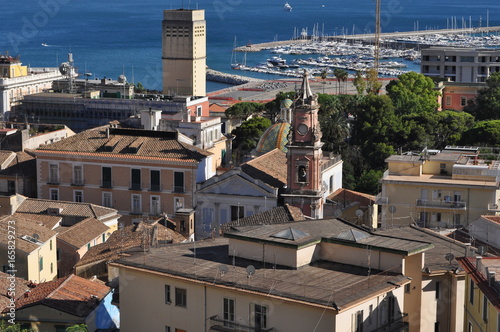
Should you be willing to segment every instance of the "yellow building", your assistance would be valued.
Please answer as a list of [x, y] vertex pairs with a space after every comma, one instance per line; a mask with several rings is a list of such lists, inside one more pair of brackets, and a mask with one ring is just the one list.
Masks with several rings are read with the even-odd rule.
[[496, 332], [500, 330], [500, 286], [498, 281], [496, 281], [495, 275], [500, 272], [500, 258], [496, 257], [462, 257], [457, 259], [467, 274], [466, 279], [465, 300], [464, 331], [471, 332]]
[[382, 192], [377, 196], [376, 203], [383, 206], [379, 222], [383, 226], [404, 222], [409, 225], [414, 219], [421, 227], [458, 227], [467, 225], [482, 215], [493, 215], [499, 213], [498, 201], [500, 197], [497, 179], [500, 166], [498, 161], [487, 161], [478, 159], [478, 148], [456, 147], [448, 147], [443, 150], [424, 150], [420, 155], [393, 155], [386, 159], [388, 169], [381, 180]]
[[163, 93], [169, 95], [206, 96], [206, 27], [205, 14], [204, 10], [198, 10], [180, 9], [178, 10], [165, 10], [163, 14], [162, 31], [162, 51], [163, 73]]

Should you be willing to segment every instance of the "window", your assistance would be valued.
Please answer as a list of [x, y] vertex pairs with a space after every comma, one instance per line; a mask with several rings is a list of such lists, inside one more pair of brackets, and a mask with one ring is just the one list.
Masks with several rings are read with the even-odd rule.
[[467, 102], [467, 98], [462, 96], [461, 99], [461, 106], [466, 106]]
[[134, 190], [141, 190], [141, 170], [139, 169], [131, 169], [131, 189]]
[[53, 263], [50, 263], [50, 272], [52, 275], [53, 271]]
[[230, 327], [234, 327], [234, 324], [230, 323], [235, 321], [235, 314], [234, 316], [235, 308], [235, 301], [234, 299], [224, 298], [223, 306], [223, 312], [224, 326]]
[[471, 322], [468, 322], [468, 330], [467, 331], [469, 332], [473, 332], [473, 326]]
[[43, 269], [43, 257], [40, 257], [39, 260], [39, 271], [42, 271]]
[[353, 328], [352, 330], [356, 332], [363, 332], [363, 310], [360, 310], [353, 314], [353, 324], [354, 322]]
[[73, 168], [73, 184], [78, 185], [83, 185], [83, 166], [81, 165], [74, 165]]
[[186, 289], [178, 288], [176, 286], [175, 291], [175, 304], [176, 306], [185, 307], [187, 306], [187, 293]]
[[132, 194], [131, 201], [132, 199], [131, 206], [132, 213], [141, 213], [142, 209], [141, 208], [141, 195], [137, 194]]
[[108, 207], [112, 207], [112, 193], [110, 192], [103, 192], [102, 197], [103, 206]]
[[184, 192], [184, 173], [182, 172], [174, 172], [174, 192]]
[[254, 311], [253, 309], [254, 315], [254, 326], [256, 331], [259, 331], [263, 329], [267, 328], [268, 309], [267, 306], [260, 305], [256, 304], [254, 304]]
[[475, 285], [472, 279], [470, 279], [469, 288], [469, 301], [472, 306], [474, 303], [474, 287]]
[[334, 182], [334, 176], [332, 176], [334, 175], [330, 176], [329, 181], [329, 192], [333, 192]]
[[150, 214], [153, 215], [159, 215], [161, 211], [160, 210], [160, 196], [151, 196], [150, 199]]
[[435, 298], [438, 299], [440, 298], [440, 282], [436, 282], [435, 285]]
[[91, 247], [90, 241], [87, 245], [87, 249], [88, 251]]
[[106, 234], [104, 234], [106, 233], [102, 234], [102, 242], [103, 244], [106, 240]]
[[439, 332], [439, 322], [435, 322], [434, 327], [434, 332]]
[[[373, 321], [372, 317], [373, 315], [373, 306], [372, 303], [369, 307], [369, 310], [368, 323], [371, 325]], [[408, 286], [409, 286], [409, 284], [405, 285]]]
[[452, 104], [452, 97], [449, 95], [447, 95], [445, 99], [445, 102], [446, 106], [451, 106]]
[[83, 202], [83, 191], [77, 190], [78, 191], [74, 191], [74, 202], [79, 202], [79, 203]]
[[53, 200], [58, 200], [59, 198], [59, 190], [57, 189], [51, 188], [50, 191], [50, 199]]
[[51, 239], [49, 243], [50, 249], [51, 252], [53, 249], [52, 240]]
[[9, 180], [7, 180], [7, 192], [12, 195], [16, 193], [16, 185], [15, 181]]
[[154, 191], [158, 191], [161, 190], [160, 185], [160, 171], [158, 170], [151, 170], [150, 173], [150, 182], [151, 186], [150, 190]]
[[183, 208], [184, 206], [184, 200], [183, 198], [175, 197], [174, 200], [174, 207], [175, 211], [176, 211]]
[[165, 285], [165, 304], [169, 304], [171, 303], [170, 286], [171, 285]]
[[405, 293], [410, 293], [411, 288], [411, 284], [409, 283], [407, 284], [406, 284], [404, 289], [405, 291]]
[[170, 326], [165, 326], [165, 332], [171, 332], [171, 330]]
[[483, 321], [487, 322], [488, 318], [488, 300], [486, 296], [484, 294], [483, 296], [483, 302], [482, 313], [482, 317]]
[[50, 164], [49, 167], [49, 182], [52, 183], [59, 183], [59, 168], [58, 164]]
[[237, 220], [241, 218], [244, 218], [244, 208], [245, 207], [237, 205], [239, 206], [231, 206], [231, 221], [233, 220]]
[[302, 165], [298, 167], [298, 182], [307, 182], [307, 174], [306, 167], [303, 165]]
[[196, 115], [197, 116], [199, 117], [202, 116], [202, 106], [197, 106]]
[[102, 167], [102, 187], [107, 188], [111, 188], [112, 186], [112, 174], [111, 167]]

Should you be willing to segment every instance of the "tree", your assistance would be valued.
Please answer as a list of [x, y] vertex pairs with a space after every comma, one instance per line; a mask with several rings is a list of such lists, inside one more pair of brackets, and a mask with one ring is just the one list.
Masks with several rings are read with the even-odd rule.
[[349, 75], [347, 71], [343, 69], [340, 69], [339, 75], [340, 79], [343, 83], [344, 89], [344, 94], [347, 93], [346, 84], [346, 83], [348, 79], [348, 75]]
[[273, 123], [275, 122], [276, 117], [280, 114], [281, 104], [283, 100], [287, 99], [294, 100], [295, 98], [295, 94], [297, 94], [293, 91], [289, 91], [291, 92], [280, 92], [277, 94], [275, 99], [269, 102], [264, 105], [266, 112]]
[[88, 329], [86, 325], [84, 324], [77, 324], [70, 327], [66, 328], [66, 332], [88, 332]]
[[256, 147], [258, 141], [266, 129], [271, 126], [271, 122], [268, 118], [256, 117], [248, 120], [242, 123], [239, 127], [235, 128], [232, 132], [233, 135], [236, 136], [233, 142], [233, 147], [238, 150], [239, 155], [241, 156], [249, 152]]
[[15, 324], [8, 324], [4, 321], [1, 321], [0, 324], [0, 332], [33, 332], [33, 330], [31, 328], [27, 329], [22, 329], [20, 324], [19, 323]]
[[413, 71], [399, 75], [397, 80], [392, 80], [386, 87], [387, 93], [392, 100], [397, 114], [405, 114], [427, 112], [433, 112], [439, 107], [438, 98], [440, 94], [435, 88], [434, 82], [430, 78]]
[[335, 68], [333, 72], [333, 73], [337, 80], [337, 93], [340, 94], [340, 85], [342, 73], [342, 69], [338, 68]]
[[357, 91], [358, 95], [363, 95], [366, 88], [366, 83], [365, 79], [360, 71], [356, 71], [355, 76], [353, 81], [353, 85], [354, 85]]
[[135, 92], [141, 93], [142, 92], [146, 90], [142, 84], [141, 82], [137, 82], [137, 84], [135, 88]]
[[485, 146], [500, 146], [500, 120], [490, 120], [476, 123], [476, 125], [464, 132], [460, 141], [460, 144], [468, 145]]
[[233, 105], [227, 109], [226, 108], [225, 115], [229, 118], [237, 118], [245, 120], [252, 115], [256, 115], [262, 113], [264, 109], [264, 105], [259, 103], [253, 102], [241, 102]]
[[349, 130], [346, 117], [342, 111], [336, 110], [326, 111], [327, 115], [320, 118], [320, 124], [323, 135], [324, 148], [325, 150], [340, 153], [341, 147], [349, 135]]
[[478, 95], [475, 101], [471, 101], [463, 110], [471, 114], [478, 120], [493, 120], [500, 119], [500, 72], [494, 72], [486, 81], [487, 87], [478, 91]]
[[369, 170], [363, 172], [359, 178], [355, 190], [360, 192], [369, 194], [376, 195], [380, 192], [379, 187], [379, 181], [383, 175], [383, 171]]
[[368, 94], [378, 95], [382, 86], [378, 79], [378, 73], [375, 69], [371, 68], [366, 71], [366, 90]]

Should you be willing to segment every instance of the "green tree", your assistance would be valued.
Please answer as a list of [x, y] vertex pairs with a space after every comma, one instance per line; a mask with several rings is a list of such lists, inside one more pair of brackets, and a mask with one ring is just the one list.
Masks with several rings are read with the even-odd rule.
[[435, 88], [434, 82], [430, 78], [413, 71], [399, 75], [397, 80], [392, 80], [386, 87], [387, 93], [392, 100], [397, 114], [405, 114], [427, 112], [435, 112], [439, 105], [438, 98], [440, 94]]
[[368, 94], [378, 95], [382, 86], [378, 78], [378, 73], [375, 69], [371, 68], [366, 71], [366, 90]]
[[354, 85], [357, 91], [358, 95], [363, 95], [365, 90], [366, 90], [366, 83], [365, 79], [360, 71], [356, 71], [355, 76], [353, 81], [353, 85]]
[[268, 116], [272, 121], [274, 124], [276, 118], [280, 113], [281, 105], [282, 101], [286, 99], [289, 99], [293, 101], [295, 98], [295, 94], [297, 94], [293, 91], [289, 91], [291, 92], [280, 92], [277, 94], [275, 99], [265, 104], [264, 107]]
[[478, 91], [478, 95], [476, 99], [470, 102], [463, 110], [471, 114], [478, 120], [493, 120], [500, 119], [500, 72], [494, 72], [486, 81], [487, 87]]
[[487, 146], [500, 146], [500, 120], [490, 120], [488, 121], [483, 121], [476, 123], [476, 125], [464, 132], [460, 141], [460, 144], [466, 145]]
[[264, 109], [264, 105], [260, 103], [252, 102], [241, 102], [233, 105], [227, 109], [226, 108], [225, 115], [229, 118], [237, 118], [245, 120], [252, 115], [256, 115], [262, 113]]
[[88, 329], [86, 325], [84, 324], [77, 324], [70, 327], [66, 328], [66, 332], [88, 332]]
[[349, 131], [347, 121], [345, 114], [338, 110], [327, 111], [327, 115], [320, 118], [320, 124], [323, 135], [322, 141], [325, 143], [323, 148], [328, 151], [331, 151], [336, 153], [340, 153], [343, 145], [349, 134]]
[[347, 86], [346, 81], [347, 83], [348, 77], [349, 75], [347, 71], [343, 69], [341, 69], [340, 72], [340, 80], [342, 81], [344, 89], [343, 93], [346, 94], [347, 92]]
[[340, 81], [341, 83], [342, 77], [342, 69], [340, 68], [335, 68], [333, 72], [333, 74], [337, 80], [337, 94], [340, 94], [341, 92]]
[[369, 170], [363, 172], [359, 178], [355, 190], [360, 192], [369, 194], [373, 195], [377, 195], [380, 191], [379, 181], [383, 175], [383, 171]]
[[15, 324], [8, 324], [4, 321], [1, 321], [0, 324], [0, 332], [31, 332], [33, 331], [31, 328], [27, 329], [22, 329], [20, 324], [19, 323]]
[[145, 91], [146, 90], [142, 84], [141, 82], [137, 82], [136, 86], [135, 87], [135, 92], [136, 92], [140, 93]]
[[233, 144], [234, 149], [236, 149], [238, 154], [241, 156], [249, 152], [256, 147], [258, 141], [266, 129], [271, 126], [271, 122], [269, 119], [261, 117], [256, 117], [248, 120], [244, 122], [238, 127], [233, 130], [232, 133], [235, 137]]

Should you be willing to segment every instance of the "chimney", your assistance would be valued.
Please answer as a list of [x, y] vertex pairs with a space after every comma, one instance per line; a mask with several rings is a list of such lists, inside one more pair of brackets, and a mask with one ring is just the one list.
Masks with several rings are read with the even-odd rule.
[[493, 287], [494, 284], [496, 280], [495, 281], [496, 272], [492, 271], [493, 272], [489, 272], [488, 278], [489, 286], [492, 287]]
[[476, 270], [479, 270], [481, 266], [481, 262], [482, 258], [481, 256], [476, 256]]
[[465, 243], [465, 257], [468, 257], [469, 248], [471, 245], [471, 243]]
[[110, 134], [110, 131], [108, 126], [106, 129], [106, 138], [109, 138]]

